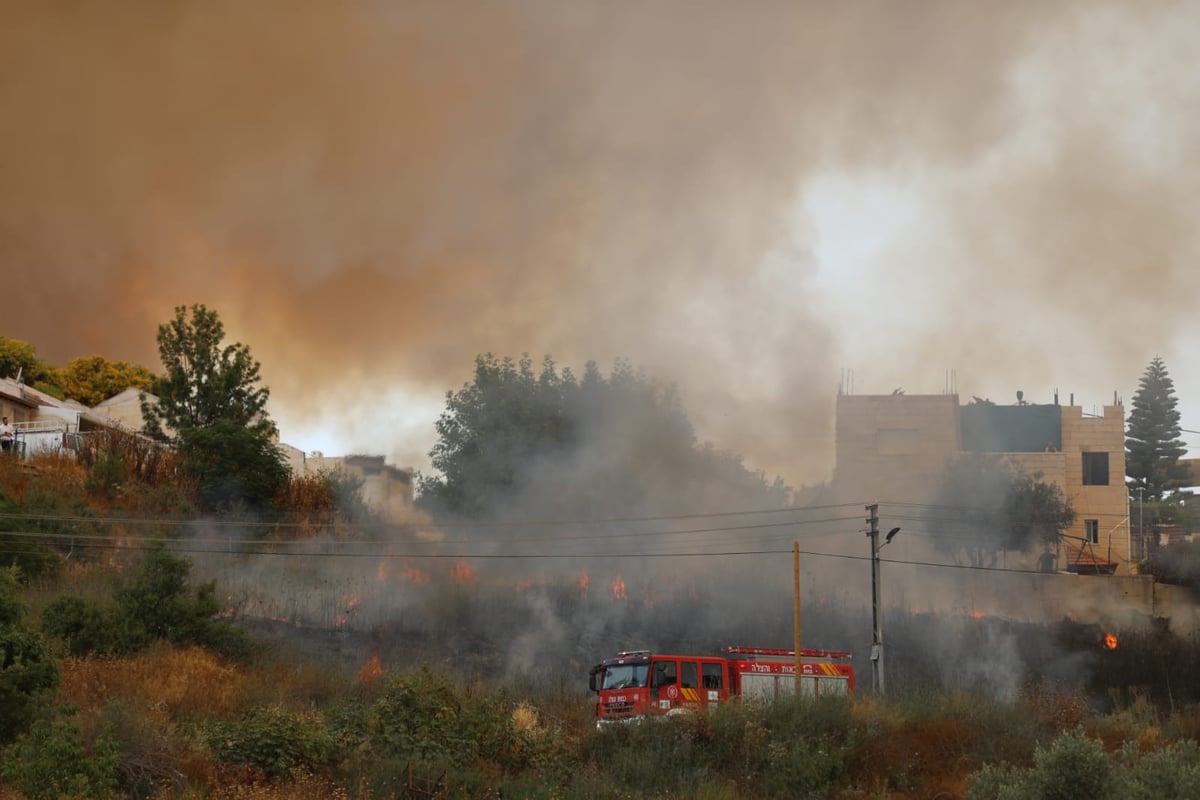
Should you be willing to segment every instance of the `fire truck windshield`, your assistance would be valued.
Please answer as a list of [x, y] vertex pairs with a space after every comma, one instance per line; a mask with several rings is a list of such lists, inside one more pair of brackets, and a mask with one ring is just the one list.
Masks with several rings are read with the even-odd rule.
[[645, 687], [649, 668], [649, 664], [636, 664], [634, 665], [615, 665], [606, 667], [602, 686], [603, 690]]

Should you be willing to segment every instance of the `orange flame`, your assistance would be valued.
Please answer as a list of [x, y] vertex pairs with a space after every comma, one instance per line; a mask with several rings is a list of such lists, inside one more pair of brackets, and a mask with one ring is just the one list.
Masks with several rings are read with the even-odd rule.
[[622, 577], [619, 574], [611, 586], [611, 592], [614, 599], [623, 600], [628, 600], [628, 596], [626, 592], [626, 585]]
[[363, 682], [370, 682], [382, 675], [383, 671], [378, 655], [376, 654], [360, 668], [357, 675], [358, 679]]
[[401, 576], [403, 580], [416, 584], [423, 584], [429, 582], [429, 577], [423, 571], [411, 566], [407, 566]]
[[588, 592], [590, 580], [586, 571], [581, 573], [574, 583], [580, 592], [580, 594], [586, 596]]
[[968, 616], [974, 619], [982, 619], [986, 618], [986, 614], [983, 612], [977, 610], [973, 610], [969, 612]]
[[1117, 649], [1119, 643], [1118, 638], [1113, 632], [1106, 632], [1104, 638], [1104, 645], [1106, 649], [1111, 650]]
[[461, 561], [457, 561], [451, 573], [452, 580], [459, 583], [476, 582], [478, 578], [474, 570]]

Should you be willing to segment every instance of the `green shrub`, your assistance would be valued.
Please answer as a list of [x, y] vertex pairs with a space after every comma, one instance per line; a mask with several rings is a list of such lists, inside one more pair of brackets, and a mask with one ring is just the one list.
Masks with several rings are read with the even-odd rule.
[[1028, 770], [1012, 769], [1001, 766], [985, 766], [973, 776], [968, 793], [969, 800], [1101, 800], [1119, 795], [1114, 794], [1114, 766], [1098, 741], [1087, 737], [1080, 728], [1062, 734], [1047, 748], [1038, 748], [1034, 755], [1034, 766]]
[[220, 607], [215, 598], [215, 582], [209, 582], [192, 589], [188, 584], [190, 562], [156, 547], [148, 551], [132, 580], [118, 583], [114, 590], [112, 604], [105, 605], [75, 597], [62, 597], [50, 603], [43, 612], [43, 631], [63, 640], [72, 654], [126, 654], [138, 651], [158, 639], [183, 645], [194, 644], [232, 658], [244, 657], [249, 650], [244, 631], [216, 617]]
[[1124, 800], [1189, 800], [1200, 797], [1200, 748], [1194, 740], [1187, 740], [1147, 754], [1140, 753], [1135, 743], [1127, 743], [1121, 752], [1123, 769], [1116, 783], [1114, 795]]
[[396, 676], [390, 680], [383, 694], [373, 705], [367, 721], [370, 745], [377, 753], [391, 757], [448, 763], [464, 763], [471, 753], [471, 738], [461, 727], [462, 699], [458, 691], [448, 678], [433, 671], [426, 666], [415, 672]]
[[332, 734], [327, 730], [321, 717], [315, 714], [297, 714], [278, 707], [267, 707], [253, 710], [235, 721], [210, 723], [205, 732], [205, 741], [217, 760], [228, 763], [251, 765], [271, 777], [286, 776], [297, 770], [314, 771], [328, 767], [333, 759], [335, 742]]
[[42, 629], [47, 635], [63, 640], [71, 654], [80, 657], [92, 653], [103, 655], [111, 654], [117, 648], [118, 636], [111, 619], [98, 604], [73, 596], [63, 596], [49, 603], [42, 612]]
[[91, 752], [80, 742], [78, 728], [63, 718], [53, 721], [39, 720], [13, 744], [5, 750], [0, 768], [0, 776], [23, 793], [28, 800], [58, 800], [64, 797], [109, 798], [116, 791], [119, 744], [103, 736], [97, 740]]
[[26, 609], [18, 595], [18, 571], [14, 568], [0, 569], [0, 742], [10, 741], [30, 724], [36, 703], [41, 695], [58, 684], [60, 677], [57, 665], [41, 638], [26, 622]]

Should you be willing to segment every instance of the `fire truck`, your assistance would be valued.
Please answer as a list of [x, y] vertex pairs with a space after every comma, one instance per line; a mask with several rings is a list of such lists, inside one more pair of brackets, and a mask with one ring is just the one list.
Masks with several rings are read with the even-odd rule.
[[[651, 715], [670, 715], [691, 712], [738, 700], [772, 700], [795, 694], [797, 688], [795, 650], [732, 646], [722, 648], [725, 656], [693, 656], [657, 654], [648, 650], [626, 651], [602, 661], [590, 670], [589, 689], [598, 695], [596, 714], [598, 724], [642, 718]], [[801, 653], [800, 689], [804, 697], [849, 697], [854, 693], [855, 680], [849, 652], [803, 649]]]

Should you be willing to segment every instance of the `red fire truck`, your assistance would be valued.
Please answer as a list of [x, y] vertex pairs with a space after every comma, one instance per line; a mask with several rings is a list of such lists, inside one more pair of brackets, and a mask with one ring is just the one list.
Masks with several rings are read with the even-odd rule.
[[[598, 724], [627, 720], [653, 714], [675, 714], [698, 710], [739, 699], [771, 700], [796, 693], [796, 663], [794, 650], [744, 647], [724, 647], [725, 656], [693, 656], [657, 654], [646, 650], [620, 652], [614, 657], [605, 659], [590, 670], [589, 688], [598, 695], [596, 714]], [[854, 674], [849, 653], [806, 649], [801, 651], [801, 693], [810, 697], [849, 696], [854, 693]]]

